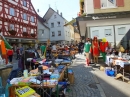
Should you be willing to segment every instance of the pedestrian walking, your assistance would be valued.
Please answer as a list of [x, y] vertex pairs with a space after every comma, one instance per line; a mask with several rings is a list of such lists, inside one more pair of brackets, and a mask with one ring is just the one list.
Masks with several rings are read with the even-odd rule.
[[13, 54], [13, 50], [8, 49], [7, 52], [8, 58], [10, 63], [12, 64]]
[[19, 47], [17, 47], [16, 52], [16, 60], [19, 60], [20, 56], [20, 51]]

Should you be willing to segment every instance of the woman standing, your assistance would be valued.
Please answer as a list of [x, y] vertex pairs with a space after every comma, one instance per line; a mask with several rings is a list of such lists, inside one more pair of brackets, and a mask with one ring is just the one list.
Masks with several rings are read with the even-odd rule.
[[99, 45], [97, 37], [94, 37], [93, 41], [92, 42], [92, 48], [94, 60], [94, 63], [98, 63], [99, 50]]

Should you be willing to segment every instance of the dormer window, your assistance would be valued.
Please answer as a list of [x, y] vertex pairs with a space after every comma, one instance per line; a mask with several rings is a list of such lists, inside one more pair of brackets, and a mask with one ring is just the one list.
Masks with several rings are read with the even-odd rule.
[[27, 1], [25, 0], [23, 2], [23, 6], [27, 7]]
[[54, 18], [56, 18], [56, 15], [54, 15]]

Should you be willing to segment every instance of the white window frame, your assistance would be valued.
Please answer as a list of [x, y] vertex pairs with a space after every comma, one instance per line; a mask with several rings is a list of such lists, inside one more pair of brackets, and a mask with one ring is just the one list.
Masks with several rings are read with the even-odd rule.
[[33, 22], [34, 24], [35, 18], [34, 20], [34, 16], [31, 16], [31, 22]]
[[110, 6], [108, 2], [110, 2], [108, 0], [105, 2], [107, 2], [106, 6], [103, 7], [102, 4], [102, 0], [101, 1], [101, 9], [113, 8], [117, 8], [116, 4], [116, 0], [113, 2], [115, 3], [114, 6]]
[[[95, 37], [99, 37], [99, 30], [95, 30], [93, 31], [92, 32], [92, 36]], [[96, 31], [96, 35], [93, 35], [95, 33]]]
[[27, 14], [25, 13], [23, 13], [23, 19], [26, 20], [27, 20]]
[[58, 31], [58, 36], [61, 36], [61, 31]]
[[57, 23], [57, 24], [59, 28], [61, 23], [59, 22], [57, 22]]
[[23, 32], [27, 32], [27, 28], [25, 27], [23, 27]]
[[9, 30], [14, 30], [15, 26], [14, 28], [14, 24], [10, 24], [9, 26]]
[[23, 6], [27, 7], [27, 1], [25, 0], [23, 0]]
[[10, 15], [15, 16], [15, 9], [14, 8], [10, 8]]
[[34, 29], [31, 29], [31, 34], [34, 34]]
[[55, 16], [54, 14], [54, 18], [57, 18], [56, 14]]
[[[105, 36], [105, 37], [112, 36], [112, 33], [112, 29], [105, 29], [104, 31]], [[107, 33], [105, 32], [106, 30], [110, 30], [111, 32], [109, 33]]]
[[54, 28], [54, 23], [51, 23], [51, 28]]
[[53, 30], [52, 34], [52, 37], [55, 37], [55, 32]]
[[[121, 27], [119, 28], [118, 29], [118, 35], [125, 35], [126, 29], [126, 27]], [[119, 29], [120, 30], [121, 29], [122, 30], [122, 28], [124, 28], [124, 33], [120, 33]], [[121, 32], [122, 32], [122, 31], [121, 31]]]

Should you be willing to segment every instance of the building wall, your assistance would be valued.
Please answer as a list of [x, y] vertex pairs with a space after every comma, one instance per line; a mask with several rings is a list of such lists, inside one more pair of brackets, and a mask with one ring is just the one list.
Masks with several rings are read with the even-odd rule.
[[79, 33], [74, 33], [74, 41], [80, 42], [80, 37]]
[[42, 23], [38, 21], [38, 38], [39, 42], [47, 42], [48, 39], [50, 39], [50, 32], [48, 28], [47, 28], [42, 24], [40, 24]]
[[[54, 41], [52, 42], [57, 41], [62, 41], [60, 42], [65, 43], [65, 41], [71, 41], [71, 35], [69, 26], [64, 26], [65, 23], [66, 25], [67, 21], [63, 18], [62, 17], [62, 16], [55, 12], [51, 17], [48, 22], [48, 25], [50, 29], [50, 41]], [[58, 31], [61, 31], [61, 36], [58, 36]], [[54, 23], [54, 27], [51, 27], [51, 23]], [[55, 36], [52, 36], [52, 32], [55, 32]], [[60, 22], [60, 26], [58, 26], [58, 22]], [[56, 15], [56, 19], [55, 17]]]
[[[106, 8], [94, 9], [94, 13], [100, 13], [113, 12], [117, 12], [126, 11], [130, 11], [130, 5], [129, 7], [130, 3], [130, 0], [124, 0], [124, 6], [122, 7], [108, 8]], [[93, 1], [94, 0], [92, 0], [92, 1]]]
[[100, 13], [113, 12], [129, 11], [130, 11], [130, 5], [129, 7], [130, 1], [130, 0], [115, 0], [121, 3], [120, 4], [122, 3], [123, 4], [118, 6], [118, 5], [117, 3], [115, 7], [106, 7], [104, 8], [100, 6], [102, 6], [101, 1], [102, 0], [84, 0], [86, 11], [87, 14], [96, 13]]
[[[64, 19], [56, 13], [54, 13], [49, 20], [48, 23], [50, 30], [50, 40], [53, 41], [65, 40], [64, 34], [65, 36], [64, 30], [64, 26], [63, 28], [64, 23]], [[61, 31], [61, 36], [58, 36], [58, 31]], [[54, 23], [54, 27], [51, 27], [51, 23]], [[55, 34], [55, 36], [52, 36], [52, 32], [56, 33]], [[57, 22], [60, 22], [60, 26], [58, 26]], [[56, 15], [56, 19], [55, 17]]]
[[[127, 37], [126, 37], [130, 29], [130, 21], [127, 20], [130, 20], [130, 18], [125, 18], [127, 19], [116, 19], [112, 20], [114, 19], [104, 20], [99, 20], [87, 21], [87, 25], [89, 29], [88, 30], [90, 37], [93, 38], [95, 34], [94, 34], [95, 32], [97, 36], [98, 34], [98, 39], [106, 38], [108, 41], [114, 43], [114, 39], [116, 39], [116, 44], [118, 45], [121, 41], [125, 41], [130, 39]], [[126, 29], [122, 31], [124, 33], [121, 35], [119, 35], [119, 28], [122, 28], [123, 27]], [[104, 34], [108, 33], [111, 32], [111, 35], [106, 35]], [[126, 43], [124, 44], [125, 46], [126, 48]], [[114, 33], [115, 31], [115, 35], [114, 37]]]
[[[26, 39], [24, 38], [36, 39], [36, 37], [33, 37], [29, 34], [33, 33], [37, 35], [37, 20], [36, 13], [32, 5], [31, 1], [27, 1], [27, 5], [25, 8], [23, 5], [23, 0], [14, 0], [16, 1], [10, 0], [4, 0], [0, 1], [0, 19], [1, 17], [0, 24], [0, 28], [2, 32], [5, 37], [10, 37], [11, 39], [14, 38], [21, 38], [22, 40], [22, 38]], [[17, 32], [16, 35], [12, 36], [10, 35], [9, 30], [10, 30], [9, 25], [12, 24], [14, 25], [14, 30]], [[26, 37], [24, 37], [22, 33], [24, 32], [23, 29], [24, 28], [26, 28], [26, 31], [29, 35]], [[10, 15], [10, 8], [13, 8], [14, 10], [14, 16]], [[23, 17], [23, 13], [26, 13], [27, 15], [27, 20], [24, 20]], [[29, 21], [31, 20], [31, 16], [35, 17], [34, 18], [34, 22]]]

